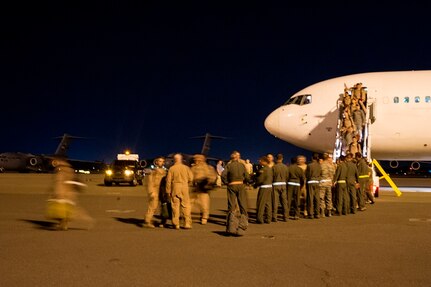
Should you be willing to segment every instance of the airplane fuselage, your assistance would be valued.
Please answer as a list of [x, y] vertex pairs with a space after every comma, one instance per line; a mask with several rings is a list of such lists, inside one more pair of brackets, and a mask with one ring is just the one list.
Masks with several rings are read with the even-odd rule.
[[290, 143], [305, 149], [317, 152], [332, 152], [335, 144], [335, 135], [339, 113], [337, 102], [344, 90], [344, 86], [351, 87], [361, 82], [368, 92], [368, 101], [373, 102], [373, 113], [375, 120], [370, 126], [371, 153], [373, 158], [384, 160], [431, 160], [431, 131], [428, 127], [428, 123], [431, 119], [431, 71], [409, 71], [407, 72], [382, 72], [358, 74], [331, 79], [310, 86], [294, 94], [291, 98], [306, 95], [311, 96], [309, 102], [305, 104], [289, 104], [281, 106], [270, 114], [265, 121], [265, 126], [268, 131], [275, 136]]

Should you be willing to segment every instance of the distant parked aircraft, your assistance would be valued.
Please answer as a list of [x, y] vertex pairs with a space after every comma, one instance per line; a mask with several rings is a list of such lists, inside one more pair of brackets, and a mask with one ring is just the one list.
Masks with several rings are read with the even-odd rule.
[[[57, 139], [61, 139], [61, 140], [54, 154], [50, 155], [35, 155], [30, 153], [16, 152], [8, 152], [0, 154], [0, 172], [10, 171], [21, 172], [49, 172], [53, 170], [56, 164], [56, 158], [61, 157], [67, 157], [67, 152], [72, 139], [80, 139], [81, 137], [72, 136], [67, 134], [65, 134]], [[89, 168], [97, 170], [103, 170], [104, 166], [104, 162], [94, 161], [95, 162], [69, 159], [69, 161], [75, 169], [80, 169], [82, 168], [88, 170]]]

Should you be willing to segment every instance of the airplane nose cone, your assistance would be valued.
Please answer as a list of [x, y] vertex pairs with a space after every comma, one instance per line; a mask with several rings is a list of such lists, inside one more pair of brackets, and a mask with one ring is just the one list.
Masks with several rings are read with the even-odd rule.
[[279, 131], [280, 113], [278, 109], [274, 111], [269, 115], [267, 117], [265, 120], [264, 125], [267, 131], [271, 134], [275, 136], [277, 136], [277, 135]]

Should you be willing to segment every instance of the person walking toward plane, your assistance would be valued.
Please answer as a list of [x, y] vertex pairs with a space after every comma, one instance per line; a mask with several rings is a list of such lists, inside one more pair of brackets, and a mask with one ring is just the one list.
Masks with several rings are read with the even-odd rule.
[[333, 209], [332, 200], [332, 185], [335, 173], [335, 168], [334, 164], [328, 154], [324, 153], [322, 157], [323, 159], [321, 166], [320, 182], [319, 186], [320, 190], [320, 205], [321, 217], [325, 217], [325, 215], [329, 217], [332, 215], [332, 207]]
[[338, 165], [335, 173], [334, 180], [334, 184], [336, 184], [336, 190], [335, 194], [336, 204], [336, 215], [340, 216], [342, 214], [347, 216], [348, 209], [347, 182], [347, 167], [344, 158], [344, 156], [340, 156]]
[[320, 212], [320, 203], [319, 184], [320, 180], [321, 168], [319, 161], [319, 155], [315, 153], [312, 158], [312, 162], [307, 165], [306, 173], [307, 187], [307, 208], [308, 218], [314, 218], [318, 219]]
[[273, 210], [272, 219], [273, 222], [277, 222], [278, 216], [278, 208], [280, 202], [281, 204], [283, 217], [283, 221], [287, 221], [289, 217], [289, 211], [287, 201], [287, 189], [286, 185], [289, 174], [288, 168], [283, 162], [283, 154], [277, 154], [276, 158], [276, 162], [273, 168], [273, 191], [272, 212]]
[[271, 167], [269, 167], [270, 162], [267, 156], [259, 158], [259, 163], [263, 166], [260, 170], [256, 182], [256, 186], [259, 187], [256, 204], [257, 214], [256, 219], [257, 223], [261, 224], [265, 223], [269, 224], [271, 222], [272, 210], [272, 195], [273, 185], [272, 187], [273, 179], [273, 172]]
[[291, 204], [294, 211], [293, 215], [291, 218], [295, 220], [299, 220], [300, 210], [300, 199], [301, 187], [303, 187], [305, 182], [305, 175], [303, 169], [298, 166], [298, 157], [294, 157], [296, 158], [292, 158], [291, 164], [288, 169], [289, 173], [288, 172], [287, 201], [288, 203], [287, 208], [289, 213], [290, 211]]
[[348, 153], [355, 154], [359, 152], [359, 153], [363, 152], [361, 150], [361, 146], [358, 142], [359, 138], [358, 134], [351, 139], [353, 140], [348, 147]]
[[[223, 183], [227, 185], [228, 216], [227, 225], [227, 232], [231, 231], [235, 228], [231, 225], [234, 220], [231, 219], [237, 216], [236, 215], [235, 212], [238, 206], [241, 216], [242, 221], [246, 221], [241, 224], [243, 231], [247, 228], [248, 221], [247, 202], [247, 196], [244, 182], [249, 182], [249, 176], [244, 165], [241, 161], [240, 154], [238, 151], [233, 151], [231, 155], [231, 160], [226, 166], [222, 174], [222, 179]], [[236, 229], [238, 230], [238, 226]]]
[[177, 230], [180, 229], [180, 212], [182, 212], [184, 216], [184, 229], [192, 229], [191, 208], [190, 202], [189, 187], [193, 180], [193, 175], [189, 167], [183, 164], [182, 160], [183, 158], [181, 154], [174, 154], [174, 164], [168, 171], [166, 181], [166, 192], [171, 196], [172, 208], [172, 222]]
[[369, 172], [369, 168], [365, 158], [363, 158], [361, 153], [356, 153], [357, 165], [359, 181], [359, 187], [357, 190], [357, 196], [358, 206], [360, 211], [365, 211], [366, 209], [365, 205], [366, 189], [368, 188], [369, 184], [370, 173]]
[[363, 137], [363, 130], [365, 126], [366, 122], [366, 116], [364, 111], [360, 108], [359, 104], [355, 106], [352, 106], [352, 118], [359, 138], [359, 142], [361, 142]]
[[[148, 206], [147, 211], [145, 216], [145, 220], [144, 227], [153, 228], [156, 226], [152, 222], [153, 216], [157, 209], [159, 205], [160, 200], [164, 195], [166, 191], [166, 179], [167, 171], [164, 165], [165, 161], [163, 157], [157, 157], [154, 162], [155, 167], [152, 169], [151, 173], [147, 176], [148, 180], [147, 184], [148, 192]], [[162, 222], [160, 226], [164, 226], [164, 222]]]
[[353, 156], [350, 152], [346, 157], [347, 175], [347, 180], [348, 200], [349, 204], [348, 207], [351, 214], [355, 214], [356, 213], [357, 205], [356, 189], [360, 186], [358, 186], [359, 179], [357, 167], [353, 161]]
[[197, 154], [193, 156], [195, 164], [191, 168], [193, 175], [193, 191], [191, 197], [191, 201], [192, 205], [197, 203], [200, 207], [201, 215], [201, 224], [203, 225], [207, 224], [210, 212], [210, 197], [209, 192], [213, 187], [216, 181], [217, 175], [213, 167], [207, 164], [205, 156], [201, 154]]

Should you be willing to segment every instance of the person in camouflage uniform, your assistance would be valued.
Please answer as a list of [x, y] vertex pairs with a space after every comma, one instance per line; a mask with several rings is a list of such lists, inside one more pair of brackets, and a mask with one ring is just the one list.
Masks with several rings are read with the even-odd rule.
[[320, 187], [320, 202], [321, 218], [326, 216], [330, 217], [332, 214], [333, 205], [332, 200], [332, 192], [333, 180], [335, 173], [335, 166], [328, 154], [324, 153], [322, 158], [323, 160], [321, 164], [321, 171], [319, 189]]

